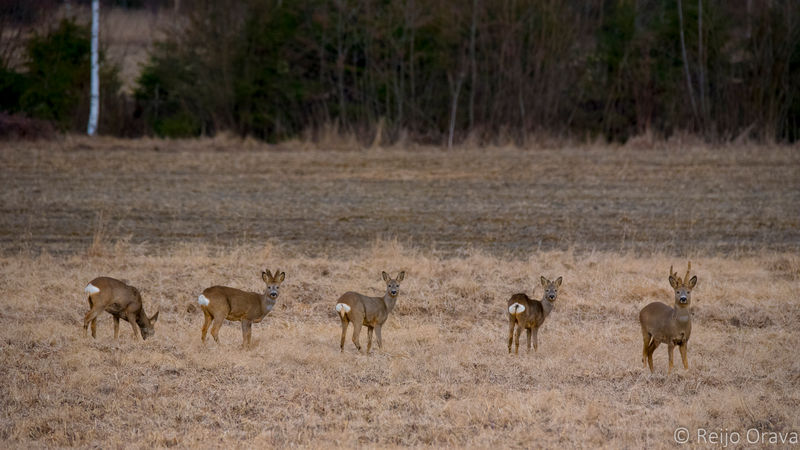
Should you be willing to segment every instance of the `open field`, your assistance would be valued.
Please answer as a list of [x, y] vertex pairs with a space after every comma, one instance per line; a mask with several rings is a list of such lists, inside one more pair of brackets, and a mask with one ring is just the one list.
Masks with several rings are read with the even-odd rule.
[[[666, 252], [676, 254], [736, 254], [765, 251], [795, 251], [800, 241], [800, 152], [796, 148], [638, 149], [598, 147], [530, 150], [506, 149], [441, 151], [437, 149], [349, 151], [306, 150], [290, 147], [266, 151], [262, 145], [232, 141], [123, 141], [76, 139], [56, 144], [4, 145], [0, 151], [0, 177], [5, 181], [0, 197], [0, 251], [45, 250], [55, 253], [84, 251], [98, 234], [112, 241], [123, 239], [153, 249], [179, 241], [209, 245], [260, 244], [268, 240], [306, 252], [357, 249], [377, 237], [396, 238], [408, 246], [428, 248], [445, 255], [465, 254], [471, 246], [497, 254], [522, 256], [541, 250]], [[253, 150], [230, 153], [241, 146]]]
[[[0, 151], [0, 324], [0, 436], [6, 447], [57, 446], [329, 446], [672, 447], [675, 428], [685, 425], [694, 441], [698, 430], [745, 432], [753, 427], [762, 436], [800, 431], [800, 365], [795, 350], [800, 344], [800, 154], [789, 148], [646, 150], [603, 148], [547, 149], [328, 151], [278, 148], [271, 152], [247, 142], [239, 152], [223, 141], [114, 141], [70, 139], [60, 143], [4, 144]], [[670, 263], [682, 274], [688, 257], [698, 277], [688, 371], [679, 365], [669, 377], [664, 345], [655, 354], [656, 374], [642, 368], [638, 309], [652, 301], [672, 302], [667, 277]], [[220, 345], [199, 343], [202, 315], [195, 302], [200, 290], [214, 284], [261, 290], [260, 270], [279, 268], [287, 273], [275, 311], [253, 328], [254, 349], [242, 350], [239, 324], [224, 325]], [[337, 296], [350, 289], [376, 296], [383, 291], [380, 271], [407, 271], [396, 310], [383, 328], [384, 348], [359, 356], [350, 341], [339, 354], [339, 322], [333, 308]], [[135, 341], [125, 323], [115, 343], [110, 315], [99, 316], [97, 340], [83, 336], [82, 317], [88, 308], [82, 287], [100, 274], [126, 279], [142, 289], [148, 314], [161, 310], [154, 339]], [[505, 300], [520, 290], [540, 297], [539, 275], [565, 278], [556, 308], [539, 333], [540, 352], [507, 355]]]

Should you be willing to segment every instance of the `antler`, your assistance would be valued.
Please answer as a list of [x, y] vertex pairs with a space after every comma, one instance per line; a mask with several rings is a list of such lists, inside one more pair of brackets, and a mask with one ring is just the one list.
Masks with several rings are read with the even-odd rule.
[[671, 264], [670, 269], [670, 277], [671, 277], [675, 278], [678, 283], [679, 284], [680, 284], [680, 280], [677, 275], [677, 271], [673, 272], [673, 267]]
[[684, 280], [685, 283], [688, 282], [690, 275], [691, 266], [691, 262], [689, 260], [687, 271]]

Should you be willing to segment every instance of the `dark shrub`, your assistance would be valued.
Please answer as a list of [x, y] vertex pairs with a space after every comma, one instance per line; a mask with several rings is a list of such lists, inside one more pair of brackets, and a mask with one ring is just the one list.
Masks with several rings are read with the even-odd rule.
[[44, 139], [50, 139], [54, 137], [55, 131], [51, 123], [47, 121], [25, 117], [21, 115], [11, 115], [0, 112], [0, 139], [5, 140], [10, 140], [23, 139], [27, 140]]

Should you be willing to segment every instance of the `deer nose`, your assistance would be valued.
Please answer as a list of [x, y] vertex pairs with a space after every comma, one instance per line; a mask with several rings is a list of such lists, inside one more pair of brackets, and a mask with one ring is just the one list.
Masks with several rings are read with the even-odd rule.
[[278, 294], [277, 292], [271, 292], [270, 295], [270, 297], [274, 299], [275, 298], [277, 298]]
[[391, 290], [390, 292], [392, 296], [393, 296], [397, 295], [397, 291], [395, 290]]
[[555, 299], [555, 295], [554, 294], [550, 294], [549, 297], [550, 301], [551, 300]]
[[681, 303], [686, 303], [687, 301], [687, 297], [683, 296], [681, 297], [679, 298], [681, 299], [679, 299]]

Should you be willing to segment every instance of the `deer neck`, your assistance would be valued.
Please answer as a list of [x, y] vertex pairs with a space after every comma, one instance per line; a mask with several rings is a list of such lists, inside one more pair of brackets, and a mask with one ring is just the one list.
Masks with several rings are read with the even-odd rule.
[[397, 300], [397, 296], [392, 297], [389, 293], [390, 292], [387, 292], [382, 299], [385, 305], [387, 313], [391, 313], [396, 304]]
[[543, 316], [546, 318], [554, 308], [554, 303], [553, 303], [545, 296], [542, 297], [541, 303], [543, 311]]
[[691, 321], [691, 311], [689, 307], [683, 307], [676, 305], [673, 309], [673, 319], [680, 327], [684, 327], [690, 325]]
[[268, 314], [273, 308], [276, 303], [276, 299], [270, 298], [268, 294], [270, 292], [266, 291], [263, 294], [259, 295], [261, 306], [262, 311], [263, 315]]
[[150, 326], [149, 318], [147, 316], [144, 310], [144, 309], [143, 305], [139, 310], [135, 319], [135, 320], [137, 324], [140, 328], [149, 328]]

